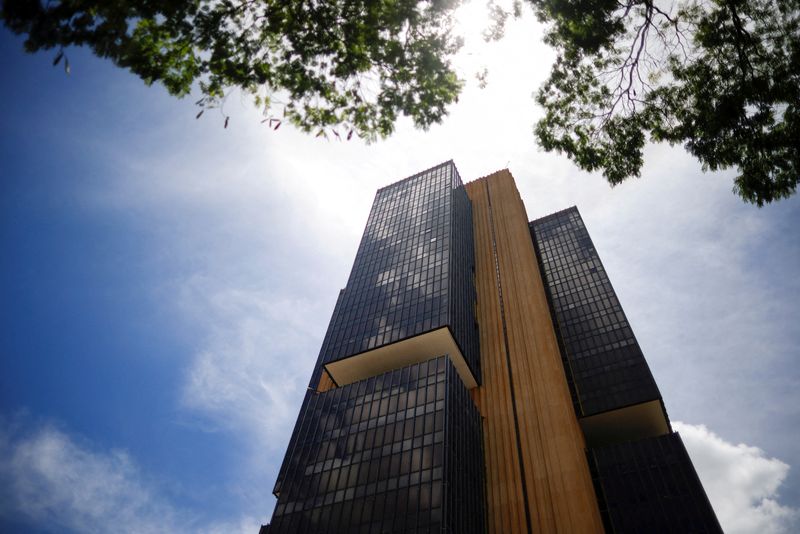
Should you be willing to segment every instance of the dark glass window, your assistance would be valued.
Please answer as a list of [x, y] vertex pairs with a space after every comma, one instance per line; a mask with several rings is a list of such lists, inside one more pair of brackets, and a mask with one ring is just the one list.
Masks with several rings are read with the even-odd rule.
[[565, 368], [577, 414], [585, 416], [661, 398], [660, 393], [577, 208], [573, 207], [531, 222], [529, 225], [558, 336]]
[[[284, 475], [269, 533], [397, 532], [445, 530], [451, 532], [476, 533], [485, 532], [485, 513], [481, 418], [449, 358], [443, 357], [404, 368], [402, 373], [392, 372], [321, 393], [309, 392], [301, 415], [297, 437], [284, 462]], [[441, 385], [442, 399], [427, 391], [436, 392]], [[415, 399], [406, 404], [402, 399]]]
[[678, 433], [672, 433], [660, 436], [593, 449], [588, 452], [589, 461], [595, 485], [599, 487], [603, 496], [601, 509], [608, 532], [637, 532], [660, 533], [684, 532], [716, 534], [722, 531]]
[[477, 332], [474, 315], [475, 290], [473, 277], [474, 253], [471, 204], [454, 163], [448, 162], [378, 190], [346, 287], [342, 292], [323, 344], [321, 364], [328, 363], [435, 329], [449, 327], [476, 380], [480, 381]]

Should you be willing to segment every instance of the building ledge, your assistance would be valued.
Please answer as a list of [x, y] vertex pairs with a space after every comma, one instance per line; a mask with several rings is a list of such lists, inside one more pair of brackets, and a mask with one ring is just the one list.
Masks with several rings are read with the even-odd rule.
[[325, 364], [324, 368], [338, 386], [344, 385], [389, 371], [448, 354], [466, 388], [471, 389], [478, 385], [458, 345], [447, 326], [409, 338], [405, 339], [364, 352]]
[[604, 446], [627, 441], [632, 441], [648, 437], [659, 436], [671, 432], [670, 426], [666, 417], [660, 398], [650, 401], [641, 403], [581, 418], [580, 423], [583, 430], [587, 446], [591, 448]]

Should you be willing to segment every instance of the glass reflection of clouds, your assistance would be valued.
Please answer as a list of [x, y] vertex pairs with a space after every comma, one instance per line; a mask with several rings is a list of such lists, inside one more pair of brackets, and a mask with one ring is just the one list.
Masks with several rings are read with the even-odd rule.
[[477, 534], [483, 531], [485, 509], [481, 428], [481, 417], [448, 357], [439, 357], [321, 393], [308, 395], [282, 473], [282, 483], [271, 527], [276, 532], [426, 532], [441, 531]]
[[[471, 207], [457, 170], [451, 161], [381, 189], [377, 192], [346, 288], [332, 320], [322, 362], [328, 363], [443, 327], [448, 327], [473, 373], [477, 377], [478, 351], [473, 306], [475, 292], [472, 276], [474, 257], [472, 245]], [[451, 299], [449, 288], [457, 286]]]

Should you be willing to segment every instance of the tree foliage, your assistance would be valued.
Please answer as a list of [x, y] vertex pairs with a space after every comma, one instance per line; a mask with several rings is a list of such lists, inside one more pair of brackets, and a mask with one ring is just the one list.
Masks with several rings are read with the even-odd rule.
[[[737, 168], [734, 189], [743, 199], [761, 205], [795, 193], [800, 166], [800, 0], [526, 0], [547, 29], [546, 40], [558, 53], [549, 77], [536, 96], [546, 113], [534, 130], [540, 146], [564, 153], [586, 171], [600, 170], [612, 185], [640, 174], [647, 140], [681, 144], [709, 170]], [[408, 116], [421, 129], [441, 121], [463, 86], [450, 62], [461, 42], [452, 32], [452, 13], [462, 0], [51, 0], [4, 0], [2, 11], [4, 23], [25, 37], [28, 51], [58, 48], [55, 62], [65, 59], [64, 46], [84, 45], [149, 82], [161, 82], [172, 94], [184, 96], [197, 85], [202, 93], [198, 118], [205, 109], [219, 106], [232, 88], [250, 92], [276, 130], [286, 118], [305, 131], [339, 136], [340, 129], [370, 140], [391, 134], [399, 116]], [[490, 19], [485, 39], [500, 39], [509, 16], [520, 17], [521, 0], [512, 0], [509, 11], [489, 0]], [[486, 84], [486, 71], [477, 74], [479, 84]]]
[[800, 0], [720, 0], [679, 2], [647, 0], [532, 0], [540, 19], [550, 25], [545, 40], [559, 52], [549, 77], [536, 96], [546, 113], [534, 130], [543, 148], [563, 152], [585, 170], [600, 170], [612, 185], [640, 174], [646, 139], [681, 144], [709, 170], [737, 168], [734, 191], [747, 201], [762, 205], [796, 192], [800, 163]]
[[161, 82], [172, 95], [185, 96], [197, 83], [202, 93], [200, 116], [205, 109], [219, 106], [233, 87], [252, 93], [276, 129], [284, 117], [306, 132], [325, 134], [342, 129], [369, 139], [390, 135], [399, 116], [409, 116], [417, 127], [425, 128], [443, 119], [448, 105], [456, 101], [462, 85], [449, 61], [461, 44], [451, 33], [451, 14], [460, 0], [321, 0], [59, 0], [4, 0], [2, 10], [3, 21], [11, 30], [26, 36], [25, 47], [29, 52], [57, 48], [60, 61], [65, 46], [89, 46], [95, 54], [139, 75], [146, 83]]

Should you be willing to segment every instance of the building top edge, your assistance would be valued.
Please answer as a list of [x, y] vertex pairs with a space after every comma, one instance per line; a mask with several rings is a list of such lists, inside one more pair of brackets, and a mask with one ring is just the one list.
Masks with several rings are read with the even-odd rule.
[[580, 212], [577, 207], [574, 205], [563, 209], [529, 221], [529, 225], [531, 225], [542, 222], [549, 219], [562, 215], [569, 212], [577, 212], [580, 217]]
[[388, 188], [390, 188], [409, 180], [411, 180], [427, 173], [434, 170], [448, 165], [452, 165], [455, 169], [457, 174], [458, 171], [452, 159], [442, 162], [424, 170], [386, 185], [377, 189], [376, 194]]
[[482, 176], [465, 183], [472, 183], [487, 179], [493, 176], [504, 172], [510, 174], [513, 180], [513, 175], [507, 167], [505, 168], [499, 169], [488, 174]]

